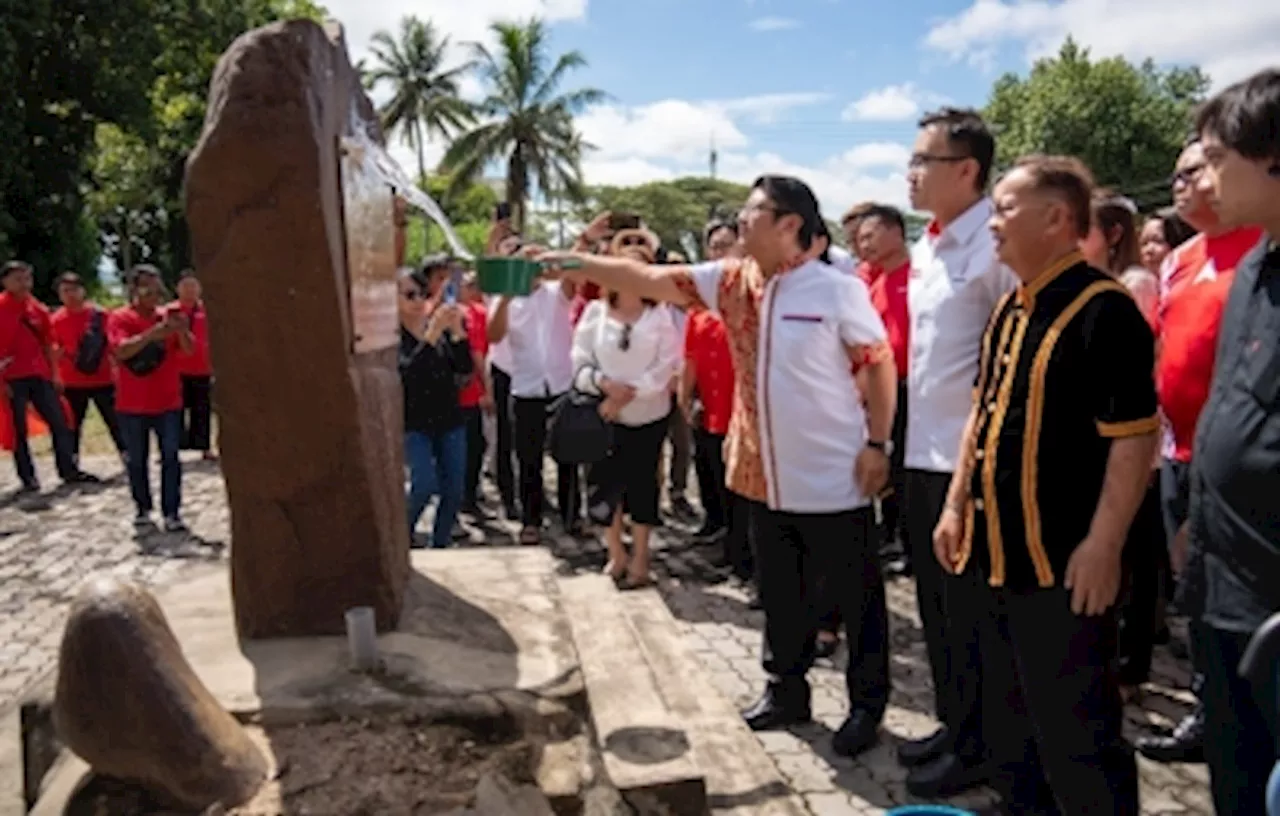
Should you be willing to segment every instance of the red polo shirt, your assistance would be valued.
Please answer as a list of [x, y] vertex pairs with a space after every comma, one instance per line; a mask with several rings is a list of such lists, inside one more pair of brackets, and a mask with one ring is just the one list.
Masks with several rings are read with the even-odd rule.
[[725, 324], [719, 316], [705, 309], [689, 311], [685, 335], [685, 359], [694, 365], [695, 384], [704, 409], [703, 427], [709, 434], [726, 435], [732, 411], [735, 387], [734, 370]]
[[907, 375], [910, 320], [907, 297], [910, 272], [910, 260], [891, 270], [875, 267], [871, 270], [868, 288], [872, 303], [884, 323], [889, 344], [892, 348], [899, 381], [905, 381]]
[[[465, 321], [468, 340], [473, 355], [478, 354], [483, 358], [488, 354], [489, 346], [487, 338], [487, 310], [483, 303], [473, 303], [465, 305]], [[459, 392], [459, 406], [466, 408], [476, 407], [484, 395], [484, 386], [481, 369], [477, 369], [467, 383]]]
[[108, 330], [108, 315], [93, 303], [88, 303], [74, 311], [65, 306], [56, 310], [51, 317], [51, 327], [56, 346], [59, 350], [58, 369], [64, 385], [69, 388], [98, 388], [113, 385], [112, 356], [108, 349], [104, 351], [97, 370], [87, 374], [76, 367], [75, 362], [82, 339], [88, 331], [95, 314], [102, 313], [104, 333]]
[[49, 310], [31, 295], [16, 298], [6, 291], [0, 295], [0, 359], [11, 358], [9, 364], [3, 369], [3, 379], [11, 380], [35, 377], [48, 380], [52, 379], [52, 372], [45, 350], [55, 345]]
[[1165, 291], [1160, 307], [1160, 347], [1156, 376], [1160, 405], [1172, 431], [1175, 461], [1189, 462], [1198, 418], [1208, 396], [1213, 375], [1217, 344], [1222, 315], [1237, 264], [1261, 239], [1261, 229], [1242, 228], [1211, 238], [1200, 234], [1173, 250], [1168, 263]]
[[207, 312], [202, 300], [189, 307], [182, 305], [180, 301], [175, 301], [167, 308], [180, 310], [186, 314], [193, 337], [193, 350], [189, 353], [179, 352], [178, 356], [180, 373], [185, 376], [200, 377], [212, 376], [212, 369], [209, 351]]
[[[166, 354], [161, 364], [148, 374], [139, 376], [133, 373], [122, 363], [117, 366], [116, 408], [119, 413], [141, 415], [156, 415], [182, 409], [181, 363], [179, 356], [181, 349], [177, 333], [164, 339]], [[140, 314], [133, 305], [120, 308], [111, 314], [108, 324], [109, 346], [114, 353], [125, 341], [144, 333], [164, 320], [166, 309], [158, 309], [149, 317]]]

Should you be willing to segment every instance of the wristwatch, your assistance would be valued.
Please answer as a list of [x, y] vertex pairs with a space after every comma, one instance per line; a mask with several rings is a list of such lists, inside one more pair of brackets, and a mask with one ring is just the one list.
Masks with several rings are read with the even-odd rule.
[[878, 441], [868, 440], [865, 445], [869, 448], [880, 451], [891, 458], [895, 449], [893, 440]]

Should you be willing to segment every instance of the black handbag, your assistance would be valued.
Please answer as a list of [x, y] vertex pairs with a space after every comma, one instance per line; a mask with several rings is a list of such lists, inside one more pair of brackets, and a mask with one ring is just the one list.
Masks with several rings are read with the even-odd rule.
[[571, 465], [594, 464], [607, 458], [613, 446], [613, 426], [599, 414], [599, 407], [603, 401], [601, 397], [572, 389], [556, 402], [548, 438], [550, 452], [553, 459], [560, 464]]

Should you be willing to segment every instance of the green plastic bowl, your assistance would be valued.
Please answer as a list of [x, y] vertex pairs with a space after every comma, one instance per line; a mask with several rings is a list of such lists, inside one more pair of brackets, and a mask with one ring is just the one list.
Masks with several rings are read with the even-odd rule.
[[482, 293], [495, 295], [518, 296], [528, 295], [532, 291], [534, 279], [541, 273], [541, 266], [538, 262], [523, 258], [507, 257], [479, 258], [476, 264], [477, 280]]

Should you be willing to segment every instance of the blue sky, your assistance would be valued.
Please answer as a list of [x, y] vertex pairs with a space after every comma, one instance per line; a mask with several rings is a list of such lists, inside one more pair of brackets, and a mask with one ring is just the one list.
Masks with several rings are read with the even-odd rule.
[[[555, 50], [582, 50], [590, 65], [572, 77], [571, 86], [596, 86], [611, 94], [611, 101], [581, 116], [578, 127], [598, 148], [583, 164], [589, 183], [629, 184], [705, 171], [711, 139], [718, 143], [721, 176], [744, 182], [762, 172], [792, 172], [812, 184], [830, 215], [865, 197], [905, 203], [904, 166], [919, 113], [943, 102], [981, 106], [994, 80], [1005, 70], [1025, 72], [1035, 57], [1054, 51], [1068, 33], [1101, 55], [1121, 54], [1135, 60], [1150, 57], [1161, 63], [1196, 63], [1207, 69], [1217, 84], [1233, 81], [1279, 59], [1280, 5], [1276, 0], [1216, 0], [1209, 15], [1202, 0], [902, 0], [898, 3], [863, 0], [353, 0], [325, 0], [332, 14], [346, 25], [353, 59], [363, 56], [369, 36], [378, 28], [394, 29], [400, 16], [409, 13], [433, 20], [459, 43], [484, 38], [488, 20], [541, 15], [551, 23]], [[407, 162], [410, 152], [397, 146], [394, 154]]]

